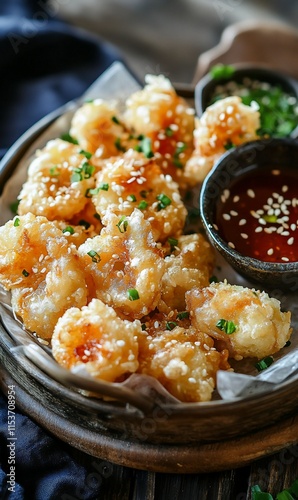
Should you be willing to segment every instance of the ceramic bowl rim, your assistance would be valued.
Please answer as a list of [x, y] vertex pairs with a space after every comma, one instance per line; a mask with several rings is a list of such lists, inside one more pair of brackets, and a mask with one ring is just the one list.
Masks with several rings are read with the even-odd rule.
[[249, 262], [250, 267], [257, 271], [269, 271], [280, 274], [287, 272], [298, 273], [298, 260], [294, 262], [282, 263], [267, 262], [251, 257], [244, 255], [229, 246], [227, 242], [220, 236], [217, 230], [213, 226], [214, 222], [210, 213], [210, 197], [208, 194], [209, 187], [215, 184], [219, 173], [224, 171], [228, 161], [232, 158], [241, 156], [247, 150], [263, 144], [265, 148], [274, 146], [280, 143], [285, 143], [298, 149], [298, 141], [292, 138], [288, 137], [286, 138], [281, 138], [267, 139], [252, 141], [232, 149], [223, 154], [219, 159], [203, 181], [200, 193], [200, 211], [201, 219], [207, 233], [213, 244], [220, 248], [225, 255], [229, 255], [234, 260], [238, 262], [241, 260]]

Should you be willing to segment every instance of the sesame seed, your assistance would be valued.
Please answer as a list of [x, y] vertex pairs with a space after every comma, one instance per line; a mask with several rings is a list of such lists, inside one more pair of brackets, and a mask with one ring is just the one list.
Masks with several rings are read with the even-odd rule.
[[231, 216], [228, 214], [223, 214], [223, 219], [228, 221], [229, 220], [231, 219]]
[[228, 242], [228, 246], [229, 246], [234, 249], [235, 249], [235, 245], [231, 242]]
[[237, 194], [235, 197], [234, 195], [233, 202], [235, 203], [239, 201], [240, 199], [240, 198]]
[[282, 257], [281, 260], [283, 260], [285, 262], [289, 262], [289, 258], [285, 257]]
[[290, 232], [289, 234], [289, 231], [283, 231], [281, 234], [281, 236], [289, 236]]
[[257, 233], [262, 232], [263, 228], [259, 226], [255, 229], [256, 234]]
[[247, 195], [252, 198], [255, 198], [255, 193], [252, 189], [248, 189], [247, 191]]
[[231, 210], [230, 213], [231, 216], [237, 216], [238, 214], [239, 213], [233, 210]]
[[259, 219], [259, 217], [260, 217], [258, 213], [253, 210], [251, 210], [250, 213], [253, 217]]
[[288, 187], [289, 186], [285, 185], [283, 186], [282, 187], [282, 192], [284, 193], [288, 191]]
[[265, 219], [264, 219], [260, 217], [259, 219], [259, 223], [263, 225], [266, 225], [266, 223]]
[[296, 230], [296, 226], [293, 222], [293, 225], [292, 223], [290, 227], [292, 231], [295, 231]]
[[290, 237], [287, 241], [288, 246], [289, 245], [293, 245], [294, 241], [294, 237]]
[[190, 377], [188, 380], [188, 382], [192, 384], [196, 383], [196, 379], [194, 377]]
[[213, 228], [218, 231], [218, 226], [215, 224], [213, 224]]
[[245, 220], [247, 219], [242, 219], [239, 221], [239, 225], [241, 226], [245, 225], [247, 221]]
[[241, 237], [244, 239], [247, 239], [248, 237], [249, 236], [245, 233], [241, 233]]
[[274, 251], [273, 247], [272, 249], [271, 247], [267, 252], [267, 254], [270, 255], [268, 256], [273, 255]]

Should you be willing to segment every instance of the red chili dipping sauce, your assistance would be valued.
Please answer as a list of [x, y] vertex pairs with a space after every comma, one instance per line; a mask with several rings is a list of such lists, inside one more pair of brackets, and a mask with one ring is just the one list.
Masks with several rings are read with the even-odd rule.
[[298, 170], [272, 168], [268, 167], [261, 170], [253, 169], [234, 181], [230, 189], [225, 189], [221, 196], [217, 211], [216, 224], [219, 234], [229, 245], [241, 254], [267, 262], [277, 262], [284, 263], [298, 261]]

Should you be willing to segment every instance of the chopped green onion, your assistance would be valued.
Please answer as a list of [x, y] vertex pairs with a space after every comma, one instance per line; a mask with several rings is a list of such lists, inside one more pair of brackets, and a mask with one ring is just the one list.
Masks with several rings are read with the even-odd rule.
[[53, 166], [49, 169], [49, 171], [50, 175], [53, 176], [59, 176], [60, 173], [57, 165]]
[[231, 141], [227, 141], [227, 142], [224, 146], [225, 150], [229, 150], [233, 148], [234, 146], [235, 148], [235, 143], [234, 145]]
[[181, 320], [186, 319], [188, 319], [190, 314], [188, 311], [182, 311], [184, 312], [179, 312], [177, 315], [177, 319]]
[[169, 126], [168, 127], [167, 126], [165, 130], [165, 134], [168, 138], [169, 137], [173, 136], [174, 132]]
[[235, 68], [233, 66], [229, 65], [225, 65], [221, 63], [215, 65], [211, 68], [210, 73], [213, 79], [227, 79], [231, 77], [234, 73], [235, 72]]
[[119, 221], [116, 225], [121, 233], [127, 232], [126, 231], [128, 226], [128, 222], [126, 218], [126, 216], [122, 216]]
[[217, 277], [218, 276], [213, 275], [209, 278], [209, 282], [212, 283], [217, 283], [219, 281]]
[[181, 168], [181, 169], [183, 168], [183, 164], [179, 159], [175, 158], [173, 158], [173, 163], [177, 168]]
[[17, 216], [14, 220], [14, 227], [18, 227], [20, 224], [20, 220]]
[[168, 196], [164, 194], [161, 194], [156, 197], [159, 202], [157, 206], [157, 210], [159, 211], [162, 209], [164, 209], [171, 204], [171, 200]]
[[229, 335], [235, 332], [236, 330], [236, 326], [233, 321], [225, 320], [226, 319], [221, 319], [216, 323], [216, 327], [222, 331]]
[[177, 323], [173, 321], [169, 321], [167, 322], [166, 323], [166, 330], [170, 330], [170, 331], [174, 329], [177, 325]]
[[152, 150], [151, 139], [147, 137], [143, 137], [143, 135], [140, 144], [135, 147], [135, 150], [141, 152], [143, 152], [144, 156], [148, 158], [152, 158], [154, 155], [153, 151]]
[[85, 197], [88, 198], [92, 198], [93, 195], [97, 195], [99, 192], [99, 188], [88, 188], [85, 193]]
[[258, 371], [262, 371], [266, 369], [272, 364], [274, 360], [273, 360], [272, 356], [268, 356], [264, 358], [263, 359], [256, 363], [255, 367], [256, 367]]
[[125, 152], [126, 150], [124, 146], [122, 146], [120, 137], [117, 137], [114, 143], [115, 146], [118, 151]]
[[81, 219], [78, 223], [78, 225], [86, 227], [84, 228], [87, 229], [90, 227], [90, 223], [87, 221], [83, 219]]
[[73, 227], [71, 226], [67, 226], [62, 230], [62, 234], [63, 233], [75, 234], [73, 233], [75, 232]]
[[89, 152], [82, 149], [83, 150], [78, 151], [80, 152], [78, 153], [83, 155], [88, 159], [90, 159], [92, 157], [92, 153]]
[[68, 133], [65, 133], [63, 134], [59, 137], [63, 140], [71, 143], [77, 145], [78, 143], [77, 139], [76, 139], [73, 137]]
[[142, 200], [139, 204], [137, 208], [141, 210], [145, 210], [148, 206], [148, 202], [147, 202], [144, 200]]
[[80, 182], [82, 180], [82, 176], [80, 172], [74, 172], [71, 176], [71, 183], [78, 182]]
[[94, 99], [87, 99], [83, 102], [88, 103], [93, 103], [94, 101]]
[[133, 194], [127, 196], [127, 200], [132, 202], [136, 202], [136, 200], [137, 200], [135, 195]]
[[84, 162], [82, 166], [74, 169], [74, 171], [71, 177], [71, 182], [79, 182], [85, 179], [86, 179], [90, 178], [93, 174], [95, 170], [95, 167], [87, 162]]
[[89, 250], [91, 251], [87, 252], [87, 255], [91, 257], [92, 261], [93, 262], [97, 263], [100, 262], [101, 259], [98, 253], [94, 250]]
[[22, 272], [22, 273], [24, 277], [28, 277], [30, 273], [24, 269]]
[[276, 215], [263, 215], [262, 217], [266, 222], [271, 223], [276, 223], [278, 218]]
[[107, 183], [103, 183], [97, 188], [100, 190], [108, 191], [109, 187], [109, 184]]
[[139, 299], [139, 294], [137, 290], [135, 289], [128, 289], [127, 291], [128, 297], [130, 301], [134, 301]]
[[168, 241], [170, 245], [171, 249], [172, 252], [178, 244], [178, 240], [174, 238], [168, 238]]
[[142, 323], [141, 326], [142, 331], [145, 331], [146, 329], [146, 323]]
[[17, 214], [18, 208], [20, 201], [21, 200], [17, 200], [13, 202], [10, 205], [10, 209], [13, 214]]
[[180, 154], [185, 151], [186, 148], [187, 150], [187, 145], [184, 143], [179, 143], [179, 147], [178, 144], [175, 152], [174, 155], [175, 158], [179, 157]]
[[116, 124], [120, 125], [120, 121], [119, 120], [116, 116], [112, 116], [111, 120]]

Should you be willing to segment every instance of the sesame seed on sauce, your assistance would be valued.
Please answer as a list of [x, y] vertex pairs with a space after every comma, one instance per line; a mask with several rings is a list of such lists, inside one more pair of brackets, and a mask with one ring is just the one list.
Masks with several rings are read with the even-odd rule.
[[[242, 176], [237, 178], [229, 189], [224, 190], [219, 198], [215, 223], [219, 233], [224, 240], [228, 242], [228, 245], [243, 254], [267, 262], [298, 262], [298, 201], [297, 197], [298, 187], [298, 172], [294, 169], [279, 169], [266, 166], [262, 170], [252, 169]], [[244, 232], [236, 230], [243, 226]]]

